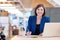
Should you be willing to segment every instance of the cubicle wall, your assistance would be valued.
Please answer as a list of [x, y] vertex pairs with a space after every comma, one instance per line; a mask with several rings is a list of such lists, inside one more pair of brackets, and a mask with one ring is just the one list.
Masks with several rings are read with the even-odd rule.
[[56, 8], [53, 7], [51, 8], [46, 8], [46, 15], [50, 17], [51, 18], [51, 22], [60, 22], [60, 8], [58, 7], [54, 7]]

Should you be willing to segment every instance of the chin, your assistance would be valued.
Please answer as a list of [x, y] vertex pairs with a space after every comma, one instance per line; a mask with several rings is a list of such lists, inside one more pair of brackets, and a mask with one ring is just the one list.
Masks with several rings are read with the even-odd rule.
[[38, 16], [42, 16], [40, 13]]

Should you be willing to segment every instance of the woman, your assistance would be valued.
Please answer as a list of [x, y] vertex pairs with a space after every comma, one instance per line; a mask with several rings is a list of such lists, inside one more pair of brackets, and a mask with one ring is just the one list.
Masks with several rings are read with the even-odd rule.
[[26, 31], [27, 35], [38, 35], [42, 36], [43, 31], [44, 29], [44, 25], [46, 22], [50, 22], [50, 18], [46, 16], [45, 15], [45, 9], [43, 5], [41, 4], [37, 5], [37, 7], [35, 9], [35, 15], [34, 16], [30, 16], [28, 21], [28, 25]]

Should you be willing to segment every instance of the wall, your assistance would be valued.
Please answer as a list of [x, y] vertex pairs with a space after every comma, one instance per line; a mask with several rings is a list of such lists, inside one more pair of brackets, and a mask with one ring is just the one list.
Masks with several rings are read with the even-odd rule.
[[60, 22], [60, 8], [54, 7], [56, 8], [52, 7], [50, 8], [46, 8], [46, 15], [49, 16], [50, 16], [51, 20], [51, 22]]

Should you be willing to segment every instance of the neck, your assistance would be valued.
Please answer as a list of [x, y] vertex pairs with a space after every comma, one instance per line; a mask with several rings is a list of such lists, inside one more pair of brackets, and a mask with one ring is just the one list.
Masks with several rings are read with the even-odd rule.
[[42, 18], [42, 16], [37, 16], [37, 18]]

